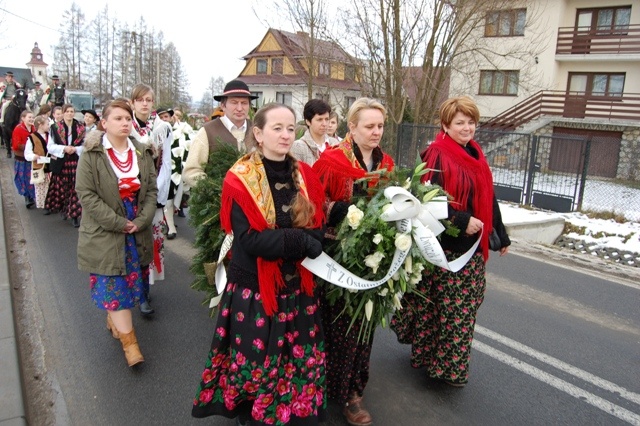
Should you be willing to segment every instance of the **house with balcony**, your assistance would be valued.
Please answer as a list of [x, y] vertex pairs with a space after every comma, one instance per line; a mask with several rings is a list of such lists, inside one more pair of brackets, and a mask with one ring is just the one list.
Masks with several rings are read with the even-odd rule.
[[[462, 94], [471, 95], [478, 103], [482, 117], [482, 130], [557, 135], [567, 135], [590, 138], [590, 158], [601, 160], [594, 173], [606, 177], [640, 181], [640, 3], [625, 0], [531, 0], [524, 2], [513, 1], [508, 9], [484, 10], [484, 25], [477, 25], [475, 40], [483, 46], [460, 58], [452, 68], [451, 95]], [[583, 147], [565, 151], [564, 156], [578, 156]], [[542, 164], [552, 169], [554, 164]]]
[[302, 112], [304, 105], [309, 99], [309, 88], [311, 85], [311, 98], [325, 99], [343, 119], [349, 107], [360, 96], [361, 90], [360, 76], [362, 72], [360, 63], [334, 42], [315, 38], [311, 40], [309, 34], [302, 32], [293, 33], [275, 29], [269, 29], [258, 45], [249, 53], [243, 57], [246, 63], [238, 78], [246, 83], [254, 94], [258, 96], [255, 107], [267, 102], [278, 102], [291, 106], [296, 112], [298, 119], [302, 119]]

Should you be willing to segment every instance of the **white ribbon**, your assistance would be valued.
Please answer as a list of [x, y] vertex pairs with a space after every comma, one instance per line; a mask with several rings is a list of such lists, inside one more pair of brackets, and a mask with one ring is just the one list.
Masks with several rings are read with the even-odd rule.
[[[386, 221], [396, 221], [396, 225], [399, 231], [403, 233], [413, 232], [413, 240], [426, 260], [433, 264], [454, 272], [460, 271], [477, 250], [480, 237], [465, 254], [451, 262], [447, 261], [445, 254], [436, 237], [446, 229], [438, 220], [447, 218], [448, 214], [447, 201], [446, 197], [437, 197], [426, 203], [422, 203], [408, 191], [400, 187], [394, 186], [385, 189], [384, 196], [391, 201], [390, 206], [381, 214], [381, 218]], [[364, 280], [354, 275], [339, 264], [325, 253], [315, 259], [305, 258], [301, 264], [317, 276], [327, 281], [344, 288], [355, 290], [363, 290], [377, 287], [387, 282], [399, 269], [403, 264], [409, 250], [400, 250], [396, 248], [389, 270], [382, 279], [374, 281]]]
[[221, 246], [219, 256], [217, 262], [216, 271], [214, 275], [215, 279], [217, 295], [211, 299], [209, 307], [212, 308], [218, 305], [222, 297], [223, 292], [226, 286], [227, 280], [226, 269], [223, 262], [224, 259], [231, 248], [233, 241], [233, 234], [227, 234], [224, 239]]

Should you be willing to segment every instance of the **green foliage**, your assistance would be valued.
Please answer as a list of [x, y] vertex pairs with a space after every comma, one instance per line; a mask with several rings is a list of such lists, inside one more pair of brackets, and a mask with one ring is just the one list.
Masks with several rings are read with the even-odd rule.
[[225, 235], [220, 225], [220, 215], [222, 184], [226, 173], [242, 154], [236, 148], [228, 144], [220, 143], [216, 149], [210, 154], [205, 168], [206, 178], [200, 179], [190, 192], [189, 207], [190, 224], [195, 228], [195, 245], [197, 253], [193, 259], [190, 269], [196, 278], [190, 287], [196, 290], [205, 292], [205, 297], [202, 303], [208, 306], [211, 298], [217, 295], [215, 286], [207, 277], [205, 270], [205, 264], [217, 261], [221, 245]]

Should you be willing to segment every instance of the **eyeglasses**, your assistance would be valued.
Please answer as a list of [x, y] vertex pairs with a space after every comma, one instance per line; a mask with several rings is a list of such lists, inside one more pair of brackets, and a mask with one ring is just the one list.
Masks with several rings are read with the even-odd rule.
[[151, 98], [137, 98], [136, 100], [135, 98], [135, 102], [144, 103], [153, 103], [153, 99]]

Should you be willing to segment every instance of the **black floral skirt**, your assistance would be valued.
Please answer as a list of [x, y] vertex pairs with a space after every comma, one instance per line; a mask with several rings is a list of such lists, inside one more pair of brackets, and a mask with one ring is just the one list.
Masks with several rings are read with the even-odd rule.
[[[391, 322], [391, 328], [396, 334], [400, 343], [411, 344], [411, 365], [416, 368], [426, 366], [430, 377], [463, 384], [468, 382], [470, 355], [477, 312], [484, 299], [486, 284], [484, 259], [480, 253], [476, 253], [464, 267], [456, 273], [437, 267], [431, 272], [425, 274], [418, 286], [419, 291], [430, 295], [430, 302], [413, 294], [406, 294], [403, 300], [403, 309], [395, 314]], [[447, 252], [447, 257], [455, 258], [459, 255]]]
[[193, 403], [192, 416], [197, 417], [220, 415], [230, 418], [240, 415], [249, 417], [254, 424], [290, 425], [317, 425], [324, 417], [327, 404], [325, 393], [325, 364], [324, 335], [322, 330], [318, 297], [307, 296], [299, 291], [277, 297], [278, 312], [271, 317], [266, 316], [259, 293], [229, 282], [220, 304], [212, 344]]
[[45, 209], [49, 210], [53, 213], [61, 212], [65, 218], [77, 218], [81, 216], [82, 210], [75, 188], [77, 161], [77, 155], [65, 155], [65, 160], [61, 174], [52, 174], [45, 202]]

